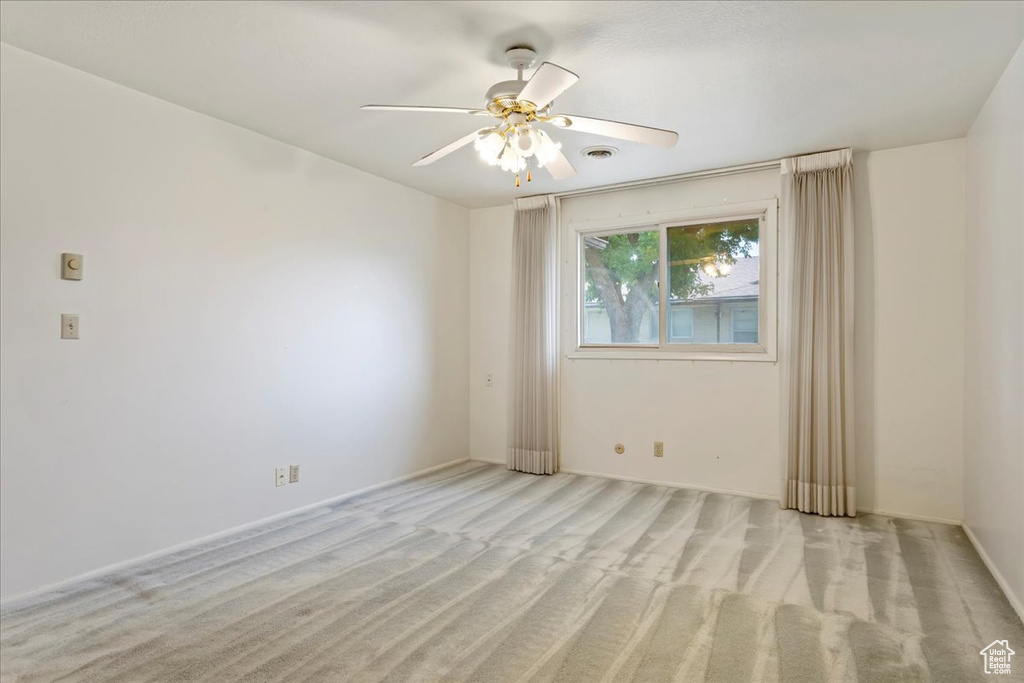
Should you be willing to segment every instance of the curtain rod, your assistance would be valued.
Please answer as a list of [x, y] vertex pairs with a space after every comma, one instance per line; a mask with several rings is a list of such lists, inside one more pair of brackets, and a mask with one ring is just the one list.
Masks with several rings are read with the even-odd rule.
[[709, 170], [699, 171], [650, 179], [626, 182], [596, 187], [551, 194], [556, 198], [560, 198], [603, 193], [635, 187], [664, 184], [682, 180], [717, 177], [749, 172], [772, 169], [781, 167], [781, 159]]

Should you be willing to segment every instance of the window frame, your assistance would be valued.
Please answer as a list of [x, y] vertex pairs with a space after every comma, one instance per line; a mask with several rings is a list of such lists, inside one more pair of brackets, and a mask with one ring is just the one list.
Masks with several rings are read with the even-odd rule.
[[[575, 222], [568, 226], [575, 247], [576, 287], [573, 295], [575, 309], [573, 337], [565, 355], [572, 359], [595, 358], [599, 359], [664, 360], [712, 360], [773, 362], [777, 361], [778, 199], [770, 199], [695, 208], [664, 213], [595, 221]], [[696, 344], [671, 341], [667, 325], [669, 312], [668, 291], [664, 284], [668, 282], [667, 233], [669, 228], [742, 219], [757, 218], [759, 222], [759, 265], [758, 342], [754, 344]], [[659, 231], [659, 266], [658, 287], [659, 341], [657, 345], [632, 344], [628, 345], [587, 343], [583, 342], [585, 306], [585, 237], [592, 235], [609, 235], [651, 230]]]

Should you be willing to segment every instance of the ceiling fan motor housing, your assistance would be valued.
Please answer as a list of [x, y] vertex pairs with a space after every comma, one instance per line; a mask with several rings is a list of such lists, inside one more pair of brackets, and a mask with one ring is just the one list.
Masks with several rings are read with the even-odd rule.
[[498, 103], [503, 109], [516, 109], [519, 102], [518, 98], [519, 94], [525, 86], [527, 82], [520, 80], [507, 80], [494, 84], [487, 92], [485, 105], [489, 106], [493, 103]]
[[523, 89], [526, 85], [526, 81], [522, 79], [522, 71], [530, 68], [536, 63], [537, 55], [533, 50], [527, 47], [515, 47], [506, 51], [506, 61], [509, 66], [519, 72], [519, 77], [514, 80], [502, 81], [491, 86], [486, 95], [485, 106], [493, 113], [495, 108], [506, 111], [516, 111], [524, 113], [528, 110], [532, 111], [534, 107], [523, 107], [518, 98]]

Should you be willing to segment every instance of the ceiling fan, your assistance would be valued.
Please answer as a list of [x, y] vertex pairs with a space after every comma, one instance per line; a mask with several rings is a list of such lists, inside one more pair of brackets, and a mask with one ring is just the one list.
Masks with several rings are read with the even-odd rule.
[[580, 79], [577, 75], [559, 66], [546, 62], [541, 64], [529, 81], [523, 81], [523, 71], [535, 65], [537, 55], [530, 48], [518, 47], [506, 51], [506, 61], [517, 73], [517, 79], [498, 82], [487, 91], [484, 108], [480, 109], [429, 106], [365, 105], [361, 109], [374, 110], [456, 113], [493, 117], [496, 122], [475, 131], [421, 158], [412, 166], [426, 166], [472, 143], [484, 162], [515, 174], [516, 187], [520, 186], [519, 172], [527, 170], [527, 181], [532, 180], [531, 164], [545, 168], [556, 181], [576, 175], [576, 170], [561, 151], [561, 145], [534, 124], [539, 122], [548, 123], [559, 128], [668, 148], [674, 147], [679, 135], [672, 131], [569, 114], [553, 114], [549, 111], [554, 100]]

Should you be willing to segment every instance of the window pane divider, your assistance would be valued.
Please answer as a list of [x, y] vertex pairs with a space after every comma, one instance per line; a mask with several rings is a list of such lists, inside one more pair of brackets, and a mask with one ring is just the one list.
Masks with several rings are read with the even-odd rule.
[[659, 272], [658, 279], [659, 301], [659, 349], [665, 350], [669, 337], [667, 330], [668, 318], [668, 249], [667, 228], [662, 224], [657, 227], [659, 234]]

